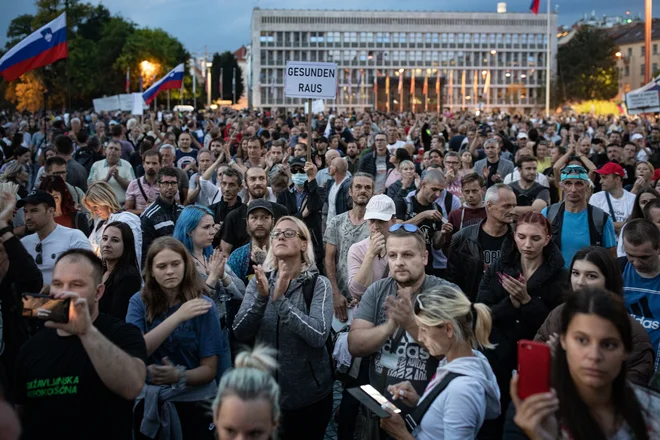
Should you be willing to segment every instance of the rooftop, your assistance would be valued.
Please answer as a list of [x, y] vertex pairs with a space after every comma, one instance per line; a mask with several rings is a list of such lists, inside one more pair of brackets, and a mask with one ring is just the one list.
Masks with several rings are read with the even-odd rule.
[[[609, 35], [613, 37], [617, 45], [622, 45], [643, 42], [645, 38], [644, 22], [637, 21], [632, 23], [618, 26], [616, 26], [606, 31]], [[652, 31], [651, 40], [654, 41], [660, 40], [660, 18], [654, 18], [652, 22]]]

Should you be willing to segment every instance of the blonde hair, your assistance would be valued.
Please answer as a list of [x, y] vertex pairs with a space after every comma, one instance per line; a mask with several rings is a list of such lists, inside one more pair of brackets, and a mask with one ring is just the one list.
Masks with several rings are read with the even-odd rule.
[[224, 399], [230, 396], [235, 396], [243, 400], [254, 400], [262, 398], [266, 400], [271, 404], [273, 421], [278, 421], [280, 414], [280, 391], [279, 386], [271, 374], [271, 372], [277, 369], [277, 363], [275, 359], [277, 351], [264, 345], [257, 345], [254, 349], [243, 351], [236, 357], [234, 368], [223, 376], [218, 386], [218, 391], [213, 403], [213, 415], [217, 416]]
[[[293, 222], [296, 226], [300, 235], [302, 235], [301, 239], [307, 242], [306, 250], [301, 253], [302, 265], [302, 270], [305, 270], [315, 264], [315, 259], [312, 240], [311, 239], [311, 235], [307, 227], [302, 220], [292, 216], [283, 216], [274, 225], [273, 230], [282, 222], [286, 220]], [[273, 254], [273, 247], [272, 243], [273, 239], [271, 238], [269, 250], [263, 265], [265, 271], [272, 271], [278, 268], [276, 258]]]
[[489, 307], [481, 303], [472, 304], [465, 294], [459, 289], [448, 285], [444, 285], [421, 293], [414, 299], [414, 311], [416, 320], [419, 324], [429, 327], [436, 327], [448, 323], [453, 324], [456, 341], [460, 343], [468, 343], [474, 348], [491, 349], [495, 346], [488, 341], [492, 325], [492, 320]]
[[121, 210], [121, 207], [111, 187], [107, 182], [102, 181], [98, 181], [90, 185], [82, 201], [83, 205], [91, 212], [93, 212], [92, 206], [105, 206], [110, 208], [111, 213], [115, 213]]

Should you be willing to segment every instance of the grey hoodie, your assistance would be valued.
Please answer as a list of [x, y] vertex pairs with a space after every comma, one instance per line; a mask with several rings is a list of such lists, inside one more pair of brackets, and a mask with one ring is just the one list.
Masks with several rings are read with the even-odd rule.
[[[483, 354], [473, 349], [474, 357], [462, 357], [448, 363], [445, 359], [440, 362], [432, 384], [437, 385], [448, 371], [465, 375], [453, 379], [434, 401], [426, 413], [417, 429], [412, 433], [416, 440], [466, 440], [475, 438], [484, 420], [496, 418], [500, 413], [500, 394], [496, 378], [488, 362]], [[420, 401], [421, 403], [433, 387], [428, 387]]]
[[245, 293], [239, 312], [235, 318], [233, 330], [237, 339], [249, 343], [254, 337], [256, 343], [264, 343], [278, 350], [278, 369], [275, 374], [281, 390], [281, 406], [283, 410], [293, 410], [305, 407], [326, 397], [332, 390], [332, 382], [330, 360], [325, 344], [331, 329], [333, 310], [332, 290], [328, 279], [319, 275], [316, 281], [310, 310], [307, 309], [302, 290], [302, 282], [319, 273], [317, 268], [312, 266], [291, 282], [285, 295], [276, 301], [271, 301], [278, 272], [273, 272], [269, 278], [270, 297], [263, 297], [258, 294], [255, 276], [251, 279]]

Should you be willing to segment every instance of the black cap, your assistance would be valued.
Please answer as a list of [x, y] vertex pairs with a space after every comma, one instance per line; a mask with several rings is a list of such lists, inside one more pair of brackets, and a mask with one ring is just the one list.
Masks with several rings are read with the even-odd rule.
[[273, 217], [274, 215], [273, 207], [271, 202], [265, 199], [258, 199], [253, 201], [249, 204], [247, 209], [246, 216], [250, 214], [253, 211], [259, 209], [263, 209], [269, 212]]
[[53, 208], [56, 208], [56, 204], [54, 199], [52, 195], [46, 191], [38, 190], [32, 190], [26, 197], [21, 199], [17, 201], [16, 208], [21, 208], [28, 204], [35, 205], [43, 203]]
[[302, 168], [304, 168], [304, 167], [306, 163], [306, 157], [300, 156], [296, 157], [294, 157], [290, 160], [289, 165], [290, 169], [291, 168], [298, 166]]

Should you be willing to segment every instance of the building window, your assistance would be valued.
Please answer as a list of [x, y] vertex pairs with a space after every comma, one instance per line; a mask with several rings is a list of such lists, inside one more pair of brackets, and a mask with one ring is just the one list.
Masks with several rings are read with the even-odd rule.
[[628, 57], [631, 58], [632, 56], [633, 49], [632, 48], [628, 48]]
[[467, 33], [465, 34], [464, 35], [464, 40], [465, 44], [470, 44], [471, 42], [471, 34]]
[[448, 36], [448, 40], [449, 44], [454, 44], [455, 42], [455, 34], [453, 33], [449, 33]]
[[644, 76], [645, 74], [646, 68], [645, 64], [641, 64], [641, 76]]
[[439, 42], [439, 34], [437, 33], [433, 33], [432, 35], [432, 39], [434, 44], [438, 44]]
[[655, 55], [659, 54], [658, 53], [658, 44], [653, 44], [652, 49], [652, 53]]
[[425, 36], [425, 43], [432, 43], [432, 33], [426, 33]]
[[643, 44], [640, 48], [640, 54], [641, 56], [645, 56], [645, 47]]
[[520, 37], [520, 41], [523, 48], [526, 47], [527, 43], [527, 34], [521, 34]]
[[628, 65], [626, 65], [625, 68], [625, 76], [629, 76], [630, 74], [630, 69]]
[[654, 73], [658, 72], [658, 65], [657, 63], [653, 63], [652, 66], [652, 70], [651, 74], [653, 75]]
[[463, 37], [464, 35], [462, 33], [458, 33], [457, 36], [457, 43], [462, 45], [463, 43]]
[[373, 43], [374, 41], [374, 33], [372, 32], [368, 32], [367, 35], [367, 42], [369, 43]]
[[260, 37], [260, 42], [263, 43], [273, 43], [274, 41], [274, 36], [273, 32], [270, 32], [262, 31]]
[[405, 32], [401, 32], [399, 35], [399, 42], [402, 43], [406, 43], [406, 34]]
[[447, 43], [447, 35], [446, 33], [442, 33], [441, 36], [441, 43], [444, 45], [448, 44]]

